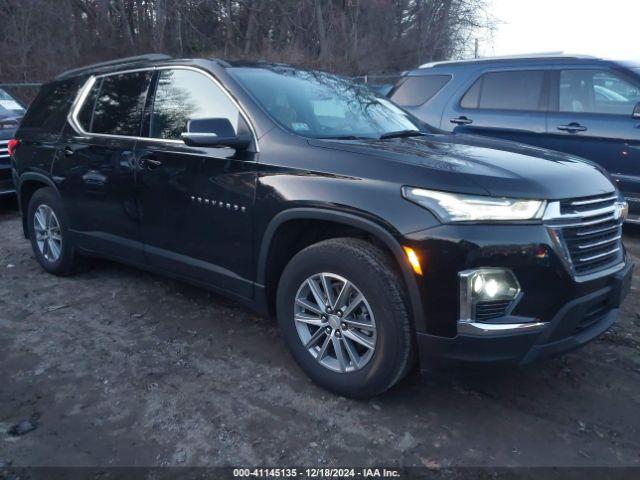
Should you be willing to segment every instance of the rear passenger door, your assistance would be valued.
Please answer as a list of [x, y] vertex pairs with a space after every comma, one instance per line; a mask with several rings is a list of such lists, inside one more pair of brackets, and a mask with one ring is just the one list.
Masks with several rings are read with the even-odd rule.
[[249, 126], [236, 104], [221, 86], [207, 73], [193, 68], [168, 68], [157, 70], [154, 101], [149, 105], [144, 136], [136, 148], [139, 170], [139, 199], [142, 218], [142, 232], [148, 261], [153, 267], [224, 290], [231, 295], [248, 298], [253, 294], [252, 214], [257, 175], [255, 144], [247, 150], [187, 146], [180, 138], [190, 120], [206, 118], [228, 119], [237, 133], [251, 133]]
[[542, 70], [519, 70], [515, 71], [498, 71], [486, 72], [465, 88], [445, 109], [441, 128], [459, 133], [482, 135], [531, 144], [537, 144], [546, 130], [546, 114], [548, 95], [547, 88], [547, 74]]
[[620, 70], [584, 68], [566, 68], [554, 72], [552, 111], [549, 112], [548, 123], [549, 148], [574, 154], [595, 161], [609, 171], [617, 181], [619, 187], [632, 201], [631, 207], [636, 217], [640, 212], [640, 118], [634, 118], [634, 110], [640, 99], [640, 80]]
[[126, 261], [143, 263], [144, 257], [140, 236], [139, 219], [136, 200], [136, 171], [134, 159], [135, 145], [140, 132], [147, 93], [152, 75], [151, 70], [98, 76], [89, 79], [81, 94], [82, 103], [77, 105], [71, 117], [71, 123], [65, 129], [59, 143], [60, 147], [54, 168], [54, 176], [61, 179], [59, 186], [74, 236], [81, 247]]

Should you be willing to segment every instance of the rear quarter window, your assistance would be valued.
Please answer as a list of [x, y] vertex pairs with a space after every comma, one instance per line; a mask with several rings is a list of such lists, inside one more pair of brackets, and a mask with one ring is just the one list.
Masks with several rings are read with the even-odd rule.
[[51, 82], [42, 86], [39, 91], [36, 97], [28, 109], [21, 123], [20, 131], [37, 131], [45, 133], [60, 133], [66, 121], [66, 119], [82, 79], [78, 78], [67, 79], [67, 80]]
[[390, 98], [399, 105], [407, 107], [412, 106], [418, 106], [424, 104], [436, 95], [451, 79], [452, 75], [426, 75], [424, 76], [413, 76], [405, 77], [390, 95]]
[[115, 74], [97, 78], [85, 100], [79, 112], [77, 119], [81, 127], [87, 132], [92, 133], [125, 136], [139, 136], [147, 92], [151, 77], [151, 72], [140, 72], [120, 74]]

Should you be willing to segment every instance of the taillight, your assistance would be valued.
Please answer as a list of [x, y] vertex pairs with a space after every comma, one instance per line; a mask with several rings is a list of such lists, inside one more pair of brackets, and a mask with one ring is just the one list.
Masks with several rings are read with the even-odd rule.
[[19, 144], [21, 142], [17, 139], [11, 139], [8, 141], [7, 148], [8, 153], [10, 156], [12, 155]]

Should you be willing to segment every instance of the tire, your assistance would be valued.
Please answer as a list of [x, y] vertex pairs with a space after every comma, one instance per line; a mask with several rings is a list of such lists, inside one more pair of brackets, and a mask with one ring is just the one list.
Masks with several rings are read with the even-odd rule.
[[[406, 375], [413, 363], [413, 334], [402, 281], [394, 266], [393, 260], [381, 249], [363, 240], [350, 238], [338, 238], [320, 242], [306, 248], [293, 257], [282, 273], [277, 292], [277, 317], [282, 334], [288, 347], [298, 364], [316, 384], [341, 396], [360, 399], [370, 398], [386, 391]], [[332, 315], [307, 309], [308, 304], [316, 308], [319, 302], [308, 279], [319, 288], [326, 303], [326, 291], [330, 290], [335, 304], [340, 303], [339, 293], [346, 280], [352, 284], [350, 299], [357, 299], [360, 292], [365, 301], [351, 301], [338, 312], [331, 310]], [[359, 321], [358, 325], [370, 325], [363, 329], [354, 328], [353, 321]], [[350, 303], [359, 305], [349, 314]], [[308, 347], [319, 334], [318, 344]], [[334, 342], [339, 344], [340, 356]], [[367, 340], [360, 345], [362, 337]], [[344, 321], [336, 326], [340, 318]], [[316, 322], [308, 326], [307, 321]], [[351, 340], [358, 337], [358, 343]], [[373, 350], [365, 345], [373, 345]], [[336, 312], [343, 317], [337, 318]]]
[[[66, 276], [75, 272], [78, 262], [76, 250], [69, 233], [67, 219], [60, 198], [52, 188], [46, 187], [36, 191], [29, 201], [27, 213], [27, 226], [32, 247], [37, 260], [45, 271], [60, 276]], [[36, 230], [36, 223], [42, 224], [43, 214], [47, 224], [46, 217], [47, 212], [51, 212], [59, 228], [55, 228], [55, 224], [51, 223], [51, 238], [60, 238], [59, 242], [53, 243], [59, 246], [59, 252], [50, 245], [48, 249], [38, 242], [41, 237]], [[36, 212], [39, 212], [39, 220], [36, 220]]]

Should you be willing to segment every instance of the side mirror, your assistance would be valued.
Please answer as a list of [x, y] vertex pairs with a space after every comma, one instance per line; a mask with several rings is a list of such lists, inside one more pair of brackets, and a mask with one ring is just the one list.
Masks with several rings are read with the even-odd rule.
[[204, 118], [189, 120], [187, 124], [187, 131], [182, 133], [181, 136], [186, 145], [202, 147], [228, 147], [238, 149], [245, 149], [250, 146], [252, 139], [250, 135], [237, 135], [230, 121], [226, 118]]
[[640, 119], [640, 102], [636, 104], [636, 105], [633, 112], [633, 118]]

